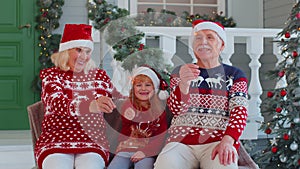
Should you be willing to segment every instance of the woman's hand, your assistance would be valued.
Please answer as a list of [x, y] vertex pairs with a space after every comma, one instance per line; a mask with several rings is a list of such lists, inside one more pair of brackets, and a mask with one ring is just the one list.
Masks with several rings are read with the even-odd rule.
[[97, 100], [92, 101], [89, 107], [90, 112], [96, 113], [101, 112], [107, 113], [111, 113], [116, 106], [110, 97], [104, 96], [99, 97]]
[[144, 153], [142, 151], [138, 151], [132, 155], [130, 159], [132, 162], [137, 162], [141, 160], [146, 157]]
[[231, 163], [235, 163], [238, 157], [237, 152], [234, 146], [233, 147], [234, 140], [231, 136], [225, 135], [219, 144], [213, 149], [211, 158], [213, 161], [218, 154], [220, 164], [226, 165], [230, 165]]

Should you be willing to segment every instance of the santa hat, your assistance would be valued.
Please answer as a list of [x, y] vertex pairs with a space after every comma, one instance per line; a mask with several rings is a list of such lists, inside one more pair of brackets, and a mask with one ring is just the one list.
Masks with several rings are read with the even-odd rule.
[[[169, 96], [169, 94], [167, 90], [168, 89], [168, 85], [166, 81], [163, 79], [162, 78], [160, 74], [156, 72], [153, 68], [146, 66], [140, 66], [132, 71], [132, 79], [133, 79], [138, 75], [145, 75], [149, 77], [152, 81], [154, 85], [155, 91], [158, 95], [161, 100], [164, 100], [168, 98]], [[159, 90], [159, 94], [158, 92]]]
[[93, 50], [93, 46], [94, 46], [91, 34], [92, 30], [92, 26], [91, 25], [81, 24], [66, 24], [64, 28], [64, 32], [61, 40], [59, 48], [59, 52], [69, 49], [79, 47], [87, 47]]
[[214, 22], [205, 20], [194, 20], [192, 24], [193, 30], [193, 36], [195, 32], [202, 30], [210, 30], [215, 31], [222, 40], [223, 40], [224, 44], [226, 43], [226, 35], [225, 30], [223, 25], [218, 22]]

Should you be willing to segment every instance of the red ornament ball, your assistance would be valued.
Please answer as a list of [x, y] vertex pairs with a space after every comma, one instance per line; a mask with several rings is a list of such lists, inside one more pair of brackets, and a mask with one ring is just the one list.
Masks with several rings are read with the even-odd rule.
[[274, 110], [278, 113], [280, 113], [282, 110], [282, 108], [280, 107], [278, 107]]
[[297, 19], [300, 19], [300, 13], [297, 13], [296, 16]]
[[285, 75], [285, 71], [280, 71], [278, 74], [279, 77], [283, 77]]
[[272, 130], [269, 128], [268, 127], [265, 131], [266, 134], [271, 134]]
[[140, 44], [139, 47], [138, 51], [139, 50], [140, 51], [144, 49], [144, 44]]
[[285, 33], [285, 38], [290, 38], [290, 33], [288, 32]]
[[267, 97], [272, 98], [274, 95], [274, 93], [270, 91], [267, 93]]
[[292, 54], [292, 55], [294, 58], [298, 56], [298, 55], [297, 51], [293, 51]]
[[272, 147], [271, 151], [274, 153], [276, 153], [278, 150], [278, 148], [276, 147]]
[[298, 159], [298, 163], [300, 166], [300, 159]]
[[286, 90], [282, 89], [284, 90], [281, 90], [280, 94], [282, 97], [286, 96], [287, 93]]
[[285, 140], [288, 140], [289, 139], [289, 135], [285, 133], [283, 136], [284, 141]]

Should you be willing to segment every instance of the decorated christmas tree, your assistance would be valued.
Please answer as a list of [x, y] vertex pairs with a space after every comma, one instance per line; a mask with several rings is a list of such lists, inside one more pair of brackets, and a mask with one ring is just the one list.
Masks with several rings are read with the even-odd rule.
[[270, 119], [264, 123], [261, 128], [268, 136], [270, 141], [265, 149], [260, 154], [257, 161], [263, 169], [275, 168], [286, 169], [300, 169], [300, 152], [299, 148], [300, 140], [300, 68], [300, 22], [300, 3], [298, 2], [293, 7], [284, 28], [278, 35], [278, 40], [277, 42], [281, 50], [282, 60], [276, 65], [275, 69], [269, 72], [268, 77], [274, 79], [278, 82], [274, 90], [267, 91], [267, 98], [263, 101], [262, 108], [264, 115]]

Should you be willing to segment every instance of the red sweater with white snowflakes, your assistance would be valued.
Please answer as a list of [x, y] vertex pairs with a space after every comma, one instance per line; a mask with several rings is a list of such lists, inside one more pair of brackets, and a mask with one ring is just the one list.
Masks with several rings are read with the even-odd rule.
[[171, 76], [170, 85], [172, 91], [167, 103], [174, 116], [172, 120], [167, 142], [179, 142], [190, 145], [204, 144], [219, 141], [226, 135], [231, 136], [235, 141], [234, 145], [238, 150], [239, 146], [239, 139], [246, 125], [248, 99], [247, 98], [247, 79], [244, 73], [239, 69], [222, 63], [220, 66], [210, 69], [204, 69], [200, 68], [200, 74], [197, 79], [191, 81], [189, 93], [185, 95], [180, 90], [178, 85], [180, 81], [179, 74], [180, 66], [175, 68]]
[[53, 68], [45, 69], [40, 72], [40, 77], [42, 81], [42, 89], [41, 98], [45, 108], [45, 113], [42, 125], [42, 133], [37, 141], [35, 149], [35, 156], [37, 160], [39, 168], [42, 169], [42, 162], [47, 155], [55, 153], [79, 153], [94, 152], [100, 154], [106, 163], [107, 164], [109, 156], [108, 146], [108, 142], [105, 135], [105, 131], [106, 125], [102, 113], [93, 113], [89, 112], [89, 108], [90, 102], [102, 96], [110, 96], [113, 88], [109, 78], [104, 70], [96, 69], [92, 70], [87, 74], [81, 73], [77, 73], [70, 71], [63, 71], [58, 68], [54, 67]]

